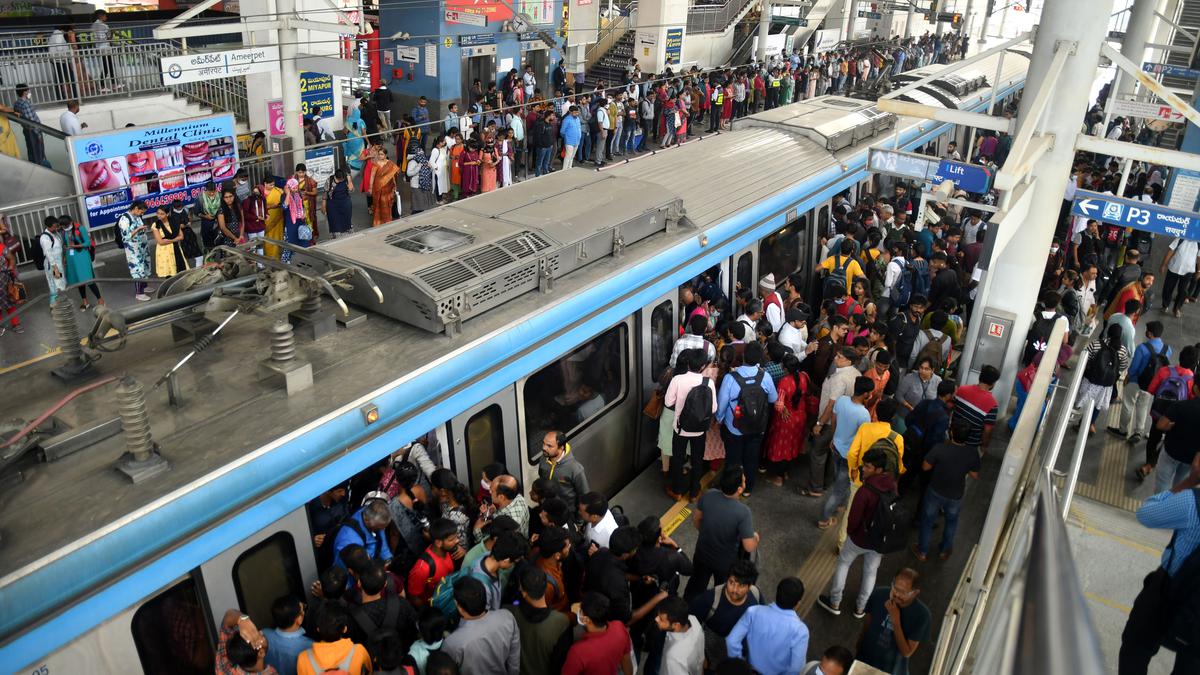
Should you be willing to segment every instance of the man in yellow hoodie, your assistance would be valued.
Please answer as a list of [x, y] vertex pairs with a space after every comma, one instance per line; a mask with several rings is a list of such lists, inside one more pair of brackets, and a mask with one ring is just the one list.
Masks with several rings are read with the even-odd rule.
[[301, 653], [297, 660], [296, 669], [297, 675], [319, 675], [328, 670], [335, 669], [347, 672], [351, 675], [369, 675], [372, 671], [372, 663], [365, 647], [354, 643], [346, 636], [348, 629], [349, 615], [345, 609], [339, 605], [329, 603], [321, 608], [316, 624], [318, 641], [314, 643], [312, 648]]
[[[894, 398], [886, 398], [878, 402], [875, 409], [877, 421], [863, 424], [859, 427], [847, 456], [847, 462], [851, 481], [850, 504], [857, 490], [862, 484], [861, 468], [863, 456], [879, 441], [890, 441], [895, 447], [894, 457], [890, 458], [895, 462], [889, 462], [888, 471], [897, 480], [904, 471], [903, 462], [903, 436], [892, 429], [891, 422], [897, 411], [898, 405]], [[842, 518], [838, 536], [839, 549], [846, 539], [848, 518]]]

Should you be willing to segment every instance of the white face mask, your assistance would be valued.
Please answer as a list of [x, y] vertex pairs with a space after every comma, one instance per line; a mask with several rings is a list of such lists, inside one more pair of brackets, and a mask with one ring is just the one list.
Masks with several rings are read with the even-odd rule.
[[490, 491], [490, 485], [488, 481], [484, 479], [481, 479], [480, 483], [483, 490], [488, 491]]
[[579, 614], [578, 616], [577, 614], [577, 623], [582, 626], [586, 626], [583, 615]]
[[1059, 251], [1058, 247], [1051, 247], [1050, 250], [1051, 255], [1056, 255]]

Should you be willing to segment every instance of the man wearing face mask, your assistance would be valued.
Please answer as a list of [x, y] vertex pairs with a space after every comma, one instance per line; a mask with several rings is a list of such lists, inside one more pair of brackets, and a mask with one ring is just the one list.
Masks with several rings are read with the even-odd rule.
[[251, 195], [252, 188], [248, 181], [248, 175], [246, 169], [239, 169], [235, 175], [234, 180], [234, 190], [239, 202], [245, 202]]

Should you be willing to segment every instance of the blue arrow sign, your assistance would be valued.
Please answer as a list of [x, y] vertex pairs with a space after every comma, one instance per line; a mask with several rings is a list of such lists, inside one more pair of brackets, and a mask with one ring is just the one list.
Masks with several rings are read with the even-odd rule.
[[1072, 206], [1072, 214], [1074, 215], [1149, 232], [1191, 239], [1200, 239], [1200, 214], [1175, 210], [1154, 204], [1109, 196], [1088, 191], [1078, 190]]
[[1145, 62], [1142, 67], [1144, 72], [1169, 76], [1187, 79], [1196, 79], [1200, 78], [1200, 70], [1192, 69], [1185, 66]]
[[973, 193], [986, 193], [990, 188], [992, 176], [990, 171], [986, 167], [948, 160], [942, 160], [938, 166], [937, 172], [931, 179], [937, 184], [948, 180], [953, 181], [958, 188]]

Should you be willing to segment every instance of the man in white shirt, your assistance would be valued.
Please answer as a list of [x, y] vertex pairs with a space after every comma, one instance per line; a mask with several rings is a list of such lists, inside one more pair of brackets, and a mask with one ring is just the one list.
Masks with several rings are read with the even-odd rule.
[[111, 49], [111, 31], [107, 23], [108, 16], [106, 11], [101, 9], [94, 12], [94, 21], [91, 26], [92, 40], [93, 44], [98, 51], [102, 70], [101, 78], [102, 90], [107, 92], [111, 87], [120, 88], [124, 86], [115, 78], [115, 64]]
[[1081, 293], [1081, 311], [1085, 322], [1091, 319], [1090, 314], [1097, 301], [1096, 295], [1097, 287], [1098, 268], [1095, 264], [1084, 265], [1081, 271], [1082, 292]]
[[806, 317], [804, 311], [794, 307], [785, 312], [785, 322], [776, 336], [780, 344], [790, 349], [800, 361], [804, 360], [808, 354]]
[[530, 101], [535, 93], [536, 83], [536, 79], [531, 65], [526, 65], [524, 74], [522, 76], [522, 82], [525, 94], [525, 100]]
[[47, 39], [48, 52], [52, 59], [57, 82], [62, 86], [63, 98], [70, 99], [75, 96], [74, 88], [75, 80], [74, 68], [70, 56], [71, 50], [67, 38], [68, 33], [73, 35], [74, 29], [68, 25], [56, 27]]
[[327, 141], [334, 140], [334, 136], [330, 119], [322, 116], [322, 109], [318, 108], [313, 108], [313, 114], [320, 141]]
[[1167, 312], [1173, 294], [1174, 298], [1173, 314], [1177, 318], [1181, 317], [1181, 311], [1188, 294], [1190, 278], [1196, 275], [1200, 262], [1200, 248], [1196, 241], [1176, 237], [1170, 245], [1169, 250], [1160, 266], [1159, 275], [1166, 274], [1165, 284], [1162, 300], [1162, 311]]
[[945, 159], [956, 161], [961, 161], [962, 158], [957, 149], [957, 143], [954, 141], [950, 141], [947, 146], [947, 149]]
[[773, 273], [769, 273], [759, 280], [759, 292], [765, 313], [765, 318], [771, 326], [773, 333], [778, 333], [784, 324], [783, 299], [776, 291], [776, 282]]
[[77, 115], [81, 105], [76, 101], [70, 101], [67, 105], [67, 110], [60, 115], [59, 122], [60, 130], [68, 136], [73, 136], [82, 134], [87, 125], [86, 123], [81, 123]]
[[892, 291], [898, 282], [907, 265], [904, 255], [907, 245], [901, 240], [892, 243], [889, 248], [891, 258], [885, 269], [884, 288], [881, 299], [885, 306], [882, 313], [886, 316], [887, 310], [891, 308], [891, 299]]
[[600, 492], [588, 492], [579, 499], [579, 515], [586, 524], [585, 536], [588, 541], [595, 544], [599, 548], [607, 548], [612, 533], [618, 528], [618, 524], [609, 507], [607, 499]]

